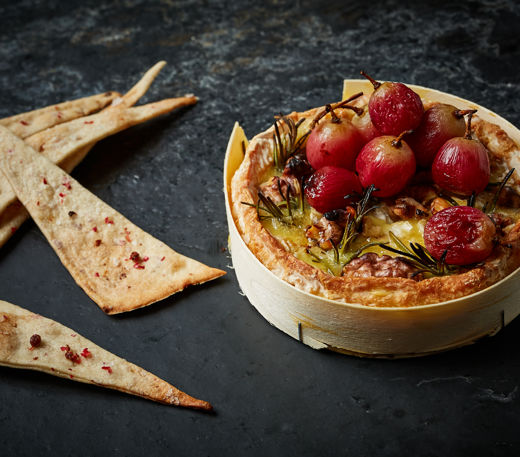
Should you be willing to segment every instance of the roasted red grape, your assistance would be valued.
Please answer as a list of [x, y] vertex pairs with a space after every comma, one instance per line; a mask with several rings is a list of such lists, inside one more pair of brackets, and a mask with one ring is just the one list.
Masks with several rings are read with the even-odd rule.
[[352, 118], [352, 124], [357, 128], [363, 139], [365, 144], [372, 140], [374, 138], [381, 135], [372, 122], [370, 115], [367, 108], [363, 109], [359, 109], [361, 111]]
[[335, 166], [348, 169], [353, 171], [356, 157], [364, 143], [362, 136], [346, 116], [339, 117], [332, 113], [333, 117], [322, 120], [312, 131], [307, 140], [306, 151], [307, 159], [312, 167], [317, 170], [325, 166]]
[[374, 125], [382, 134], [391, 135], [398, 135], [404, 131], [418, 128], [424, 112], [424, 108], [420, 96], [404, 84], [395, 82], [389, 82], [379, 83], [363, 72], [360, 72], [374, 85], [374, 91], [370, 97], [368, 106], [370, 117]]
[[452, 105], [442, 104], [438, 104], [425, 111], [421, 123], [413, 133], [408, 136], [406, 140], [414, 152], [418, 167], [430, 167], [439, 149], [451, 138], [464, 136], [466, 125], [463, 115], [468, 111], [461, 111]]
[[490, 175], [490, 165], [488, 156], [488, 152], [484, 145], [478, 140], [471, 138], [471, 114], [469, 114], [465, 137], [453, 138], [449, 140], [441, 147], [436, 156], [432, 165], [432, 176], [434, 181], [440, 188], [458, 195], [467, 197], [480, 192], [484, 190], [489, 181]]
[[365, 188], [372, 184], [378, 189], [373, 194], [374, 196], [387, 197], [394, 195], [401, 191], [406, 185], [414, 174], [416, 169], [415, 157], [413, 152], [407, 144], [401, 139], [402, 135], [397, 138], [393, 136], [382, 136], [375, 138], [363, 147], [356, 160], [356, 168], [361, 184]]
[[425, 245], [433, 257], [440, 260], [446, 250], [445, 263], [456, 265], [466, 265], [480, 262], [486, 259], [492, 251], [496, 232], [495, 226], [489, 217], [481, 211], [475, 208], [467, 206], [453, 206], [437, 213], [428, 220], [424, 230], [424, 237]]
[[322, 214], [336, 209], [343, 208], [348, 204], [348, 200], [344, 197], [355, 193], [361, 194], [362, 190], [358, 177], [351, 171], [342, 168], [331, 166], [326, 166], [313, 173], [307, 182], [305, 188], [305, 195], [310, 205]]

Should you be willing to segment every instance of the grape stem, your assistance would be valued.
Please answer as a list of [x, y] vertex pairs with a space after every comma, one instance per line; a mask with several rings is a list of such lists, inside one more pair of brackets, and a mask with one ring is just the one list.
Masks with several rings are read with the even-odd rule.
[[369, 80], [372, 84], [374, 88], [374, 90], [377, 90], [381, 85], [381, 83], [375, 80], [371, 77], [364, 71], [360, 71], [360, 74]]
[[353, 101], [363, 95], [363, 92], [360, 92], [353, 95], [345, 100], [332, 105], [333, 104], [328, 104], [323, 111], [319, 112], [313, 120], [310, 126], [310, 131], [313, 130], [320, 120], [327, 114], [332, 111], [336, 109], [346, 107], [344, 106]]
[[458, 109], [453, 111], [453, 115], [457, 118], [460, 119], [464, 117], [466, 115], [473, 114], [477, 112], [477, 110], [458, 110]]
[[468, 113], [468, 117], [466, 125], [466, 129], [464, 137], [466, 139], [472, 139], [471, 130], [471, 123], [473, 115], [476, 111], [477, 110], [473, 110]]
[[340, 124], [341, 123], [341, 119], [338, 117], [334, 111], [334, 110], [330, 104], [327, 104], [326, 107], [326, 111], [331, 113], [331, 122], [336, 124]]
[[364, 114], [364, 109], [362, 108], [349, 105], [343, 105], [345, 106], [340, 106], [337, 108], [348, 109], [349, 109], [355, 112], [357, 116], [362, 116], [363, 112]]
[[412, 130], [409, 130], [402, 132], [400, 135], [393, 140], [392, 139], [391, 145], [396, 148], [400, 148], [402, 143], [401, 142], [402, 139], [404, 135], [410, 134], [414, 131]]

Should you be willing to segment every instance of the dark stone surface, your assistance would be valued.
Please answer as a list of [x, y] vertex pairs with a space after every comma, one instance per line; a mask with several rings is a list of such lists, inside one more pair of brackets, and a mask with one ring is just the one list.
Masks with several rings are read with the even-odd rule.
[[[400, 80], [451, 92], [488, 107], [519, 125], [519, 7], [516, 1], [417, 2], [184, 2], [130, 0], [123, 2], [4, 1], [0, 2], [0, 117], [100, 91], [128, 89], [149, 66], [163, 58], [169, 62], [143, 102], [193, 92], [200, 97], [199, 105], [119, 134], [98, 144], [73, 174], [80, 182], [143, 228], [181, 252], [226, 270], [231, 261], [224, 252], [227, 236], [221, 177], [225, 147], [234, 121], [239, 119], [249, 136], [269, 126], [273, 113], [300, 110], [339, 99], [343, 79], [354, 77], [364, 68], [379, 79]], [[516, 321], [495, 337], [466, 348], [426, 358], [393, 361], [369, 360], [313, 351], [271, 327], [240, 294], [234, 273], [201, 287], [195, 287], [148, 308], [120, 316], [106, 317], [73, 281], [35, 225], [29, 221], [0, 252], [0, 297], [66, 324], [102, 346], [154, 372], [189, 393], [212, 402], [217, 410], [214, 416], [166, 406], [126, 395], [27, 371], [0, 368], [0, 456], [70, 455], [81, 456], [115, 455], [388, 456], [517, 456], [520, 449], [519, 379], [520, 373], [520, 322]]]

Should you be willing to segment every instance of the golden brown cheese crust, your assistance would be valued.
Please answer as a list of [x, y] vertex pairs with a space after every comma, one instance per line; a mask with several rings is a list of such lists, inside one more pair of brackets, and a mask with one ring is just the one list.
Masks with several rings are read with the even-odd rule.
[[[332, 276], [298, 259], [284, 248], [281, 243], [266, 230], [258, 219], [256, 209], [240, 202], [256, 203], [257, 190], [264, 172], [272, 165], [272, 146], [273, 126], [270, 129], [254, 137], [248, 146], [243, 162], [232, 178], [232, 213], [240, 234], [251, 251], [267, 268], [280, 278], [300, 289], [309, 293], [342, 302], [381, 307], [408, 307], [442, 302], [468, 295], [488, 287], [502, 279], [520, 266], [520, 222], [514, 226], [482, 266], [454, 275], [430, 278], [418, 282], [408, 278], [381, 278], [377, 277], [361, 278]], [[492, 167], [512, 168], [520, 158], [519, 148], [499, 127], [474, 116], [473, 121], [474, 132], [490, 152]], [[296, 121], [301, 118], [313, 118], [321, 108], [317, 108], [303, 113], [293, 113], [289, 116]], [[518, 188], [520, 184], [519, 174], [515, 172], [513, 176], [514, 187]]]

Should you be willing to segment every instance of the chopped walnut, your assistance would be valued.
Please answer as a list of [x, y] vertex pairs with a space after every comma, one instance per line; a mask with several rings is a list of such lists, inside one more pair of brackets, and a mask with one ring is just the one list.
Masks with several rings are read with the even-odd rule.
[[502, 190], [499, 197], [497, 203], [499, 206], [503, 206], [513, 208], [520, 208], [520, 195], [512, 188], [506, 185]]
[[438, 196], [438, 194], [434, 187], [430, 185], [414, 185], [409, 187], [405, 190], [406, 195], [414, 199], [419, 202], [423, 205], [426, 205]]
[[309, 227], [306, 232], [306, 237], [310, 240], [316, 241], [321, 249], [328, 250], [333, 248], [333, 244], [337, 246], [340, 242], [343, 235], [343, 226], [341, 223], [342, 216], [340, 215], [336, 221], [333, 221], [324, 216], [315, 224]]
[[288, 159], [285, 165], [283, 173], [283, 177], [291, 177], [300, 178], [308, 176], [313, 173], [313, 169], [307, 160], [304, 154], [296, 154]]
[[395, 204], [391, 206], [391, 210], [394, 215], [403, 220], [416, 218], [420, 218], [428, 215], [428, 210], [420, 203], [414, 199], [410, 197], [400, 197], [395, 200]]
[[505, 233], [504, 229], [508, 226], [514, 223], [514, 221], [512, 218], [502, 214], [498, 213], [493, 213], [489, 215], [489, 216], [495, 225], [497, 234], [500, 237], [505, 235]]
[[386, 255], [380, 256], [373, 252], [369, 252], [360, 257], [353, 260], [344, 267], [342, 274], [347, 277], [385, 277], [396, 278], [400, 277], [405, 278], [420, 279], [419, 275], [414, 275], [418, 270], [406, 262], [403, 258]]
[[432, 214], [436, 214], [436, 213], [448, 208], [452, 206], [448, 201], [440, 197], [437, 197], [431, 202], [430, 206], [430, 210]]
[[275, 176], [270, 179], [259, 186], [259, 190], [267, 197], [268, 197], [275, 203], [280, 203], [286, 199], [287, 191], [289, 184], [293, 190], [295, 183], [295, 178], [289, 176], [283, 177], [279, 177]]

